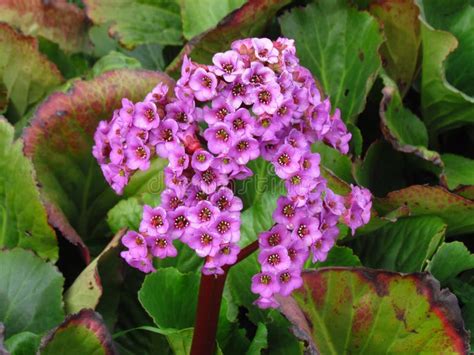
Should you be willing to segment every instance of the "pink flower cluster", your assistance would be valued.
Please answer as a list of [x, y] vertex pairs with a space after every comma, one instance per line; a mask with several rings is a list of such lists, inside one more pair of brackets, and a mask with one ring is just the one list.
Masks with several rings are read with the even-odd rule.
[[347, 197], [339, 196], [329, 189], [319, 170], [320, 155], [311, 151], [312, 142], [323, 141], [343, 153], [348, 153], [350, 136], [337, 108], [332, 115], [329, 99], [323, 99], [310, 72], [299, 64], [293, 41], [282, 37], [273, 42], [268, 39], [251, 38], [234, 42], [229, 51], [215, 54], [211, 65], [200, 65], [185, 58], [172, 100], [167, 96], [169, 88], [159, 84], [142, 102], [134, 104], [124, 99], [122, 108], [115, 112], [111, 122], [101, 122], [95, 136], [94, 156], [98, 159], [108, 183], [120, 194], [134, 170], [147, 170], [153, 153], [168, 159], [169, 164], [164, 173], [166, 187], [159, 207], [145, 206], [139, 233], [130, 231], [123, 238], [123, 244], [129, 249], [121, 254], [129, 264], [146, 272], [153, 271], [152, 257], [162, 258], [177, 255], [172, 241], [179, 239], [205, 258], [203, 273], [223, 273], [223, 266], [235, 263], [239, 252], [241, 200], [231, 191], [232, 180], [246, 179], [253, 174], [246, 163], [261, 156], [273, 165], [276, 175], [284, 181], [288, 194], [279, 198], [273, 216], [275, 226], [259, 235], [260, 252], [258, 258], [263, 271], [252, 278], [252, 291], [260, 296], [256, 303], [262, 308], [278, 306], [274, 294], [288, 295], [302, 284], [300, 273], [310, 253], [314, 262], [325, 260], [339, 233], [337, 222], [343, 222], [353, 230], [367, 223], [370, 217], [371, 195], [367, 190], [355, 186]]

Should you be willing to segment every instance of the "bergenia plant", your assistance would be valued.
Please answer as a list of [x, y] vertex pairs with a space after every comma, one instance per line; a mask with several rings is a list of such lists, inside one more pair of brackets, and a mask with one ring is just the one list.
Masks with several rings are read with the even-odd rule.
[[[275, 41], [265, 38], [250, 38], [235, 41], [228, 51], [214, 54], [211, 65], [198, 64], [185, 57], [182, 66], [181, 75], [174, 88], [160, 83], [140, 102], [134, 103], [124, 98], [120, 109], [115, 111], [110, 121], [102, 121], [97, 128], [93, 153], [100, 165], [106, 180], [119, 195], [137, 170], [147, 170], [154, 156], [169, 160], [164, 173], [165, 189], [161, 195], [161, 206], [145, 206], [139, 231], [128, 231], [121, 241], [127, 249], [120, 254], [129, 265], [146, 273], [155, 271], [153, 259], [177, 256], [176, 243], [185, 243], [204, 259], [195, 338], [200, 331], [199, 313], [208, 312], [201, 303], [202, 294], [208, 292], [205, 282], [224, 280], [228, 268], [257, 249], [261, 271], [252, 277], [251, 289], [255, 295], [255, 304], [261, 308], [278, 307], [277, 295], [286, 297], [302, 285], [301, 273], [307, 259], [311, 258], [313, 262], [324, 261], [339, 236], [338, 223], [346, 224], [352, 232], [370, 221], [371, 193], [366, 189], [354, 186], [346, 197], [332, 191], [320, 170], [320, 155], [311, 151], [312, 144], [321, 141], [344, 154], [348, 153], [351, 136], [341, 118], [340, 111], [332, 108], [329, 99], [323, 95], [310, 71], [299, 64], [293, 40], [281, 37]], [[271, 163], [277, 176], [285, 182], [286, 194], [278, 198], [271, 228], [255, 236], [256, 241], [247, 247], [240, 244], [241, 211], [246, 207], [234, 190], [234, 181], [247, 179], [254, 174], [246, 164], [260, 157]], [[216, 299], [213, 307], [219, 309], [220, 299]], [[216, 296], [221, 298], [223, 282]]]

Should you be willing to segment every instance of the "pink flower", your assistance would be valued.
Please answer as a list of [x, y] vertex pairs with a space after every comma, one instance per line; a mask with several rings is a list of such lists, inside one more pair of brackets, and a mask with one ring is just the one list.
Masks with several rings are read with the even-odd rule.
[[197, 68], [191, 76], [189, 80], [189, 87], [193, 90], [195, 98], [200, 101], [207, 101], [213, 99], [216, 95], [217, 80], [214, 74], [205, 70], [202, 68]]

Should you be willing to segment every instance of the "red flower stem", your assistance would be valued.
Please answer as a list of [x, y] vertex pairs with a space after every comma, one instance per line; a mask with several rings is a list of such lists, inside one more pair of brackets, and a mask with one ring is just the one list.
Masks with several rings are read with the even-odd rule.
[[[223, 291], [228, 271], [230, 266], [224, 267], [224, 274], [220, 275], [201, 275], [196, 317], [194, 332], [191, 349], [191, 355], [214, 355], [215, 351], [219, 314]], [[239, 252], [236, 264], [252, 254], [258, 247], [258, 241], [254, 241]]]

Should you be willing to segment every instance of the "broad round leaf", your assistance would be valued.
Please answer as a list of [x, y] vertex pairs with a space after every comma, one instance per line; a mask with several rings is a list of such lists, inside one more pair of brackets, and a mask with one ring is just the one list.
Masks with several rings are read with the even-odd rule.
[[280, 18], [282, 33], [287, 37], [294, 39], [301, 64], [310, 69], [321, 84], [326, 94], [330, 97], [333, 107], [341, 109], [343, 119], [347, 122], [355, 122], [358, 114], [362, 111], [365, 105], [367, 95], [376, 77], [381, 64], [378, 49], [382, 42], [382, 38], [377, 21], [367, 13], [358, 11], [350, 6], [346, 0], [322, 0], [303, 8], [295, 8]]
[[110, 24], [109, 33], [118, 39], [121, 44], [127, 48], [132, 48], [138, 45], [150, 43], [158, 43], [164, 45], [178, 45], [182, 43], [182, 36], [181, 21], [179, 11], [179, 5], [174, 1], [161, 0], [157, 1], [149, 1], [145, 2], [136, 0], [85, 0], [86, 10], [87, 16], [91, 19], [94, 24]]
[[384, 74], [383, 79], [385, 86], [382, 92], [383, 98], [380, 104], [380, 108], [381, 130], [386, 140], [391, 143], [396, 150], [406, 153], [411, 153], [438, 166], [443, 167], [443, 163], [439, 153], [427, 149], [428, 143], [428, 132], [423, 122], [414, 114], [404, 106], [398, 89], [395, 83]]
[[468, 353], [468, 334], [465, 329], [456, 297], [446, 289], [440, 290], [439, 283], [426, 273], [402, 274], [362, 268], [327, 268], [303, 273], [304, 285], [290, 297], [280, 298], [281, 308], [286, 317], [292, 321], [294, 333], [307, 341], [314, 352], [317, 348], [322, 354], [365, 354], [388, 353]]
[[176, 329], [185, 329], [193, 326], [195, 317], [197, 298], [199, 283], [199, 275], [196, 273], [188, 273], [184, 274], [173, 268], [157, 269], [157, 271], [147, 276], [139, 293], [139, 300], [145, 309], [160, 328], [165, 329], [169, 328]]
[[42, 339], [40, 351], [41, 355], [55, 355], [59, 354], [78, 355], [90, 354], [99, 355], [111, 355], [116, 354], [113, 344], [111, 336], [103, 321], [101, 316], [97, 313], [89, 309], [85, 309], [78, 313], [67, 317], [63, 323], [53, 330]]
[[411, 215], [433, 215], [442, 218], [447, 225], [447, 235], [453, 235], [470, 233], [474, 231], [474, 201], [462, 197], [452, 193], [441, 187], [426, 186], [420, 185], [414, 185], [401, 190], [390, 192], [386, 197], [374, 200], [375, 209], [383, 214], [394, 210], [401, 207], [406, 207]]
[[[161, 81], [173, 87], [172, 80], [164, 74], [145, 70], [115, 70], [88, 81], [75, 81], [67, 92], [55, 92], [36, 111], [29, 127], [24, 131], [25, 153], [32, 159], [41, 187], [42, 196], [49, 215], [50, 222], [75, 244], [85, 249], [81, 237], [85, 239], [106, 235], [107, 229], [104, 219], [107, 213], [120, 199], [107, 184], [91, 151], [93, 143], [93, 136], [99, 121], [109, 119], [113, 111], [121, 106], [121, 100], [125, 97], [133, 101], [142, 100], [149, 91]], [[162, 183], [158, 175], [164, 165], [164, 160], [156, 160], [149, 170], [135, 175], [124, 193], [125, 198], [144, 190], [152, 192], [156, 189], [160, 192]]]
[[58, 249], [55, 232], [48, 224], [46, 212], [41, 202], [39, 193], [36, 186], [36, 181], [32, 164], [23, 154], [23, 141], [14, 139], [14, 129], [4, 118], [0, 117], [0, 248], [13, 248], [17, 246], [35, 251], [42, 258], [55, 261], [58, 256]]
[[11, 0], [4, 0], [0, 2], [0, 21], [5, 22], [21, 30], [25, 34], [33, 36], [40, 36], [59, 44], [62, 49], [71, 52], [79, 52], [85, 49], [87, 41], [87, 26], [85, 13], [75, 5], [65, 0], [46, 1], [30, 0], [23, 1]]
[[203, 34], [197, 36], [188, 42], [174, 61], [167, 67], [166, 72], [175, 77], [179, 77], [184, 54], [190, 56], [192, 60], [203, 64], [211, 62], [212, 57], [215, 53], [224, 51], [229, 49], [232, 42], [238, 39], [257, 36], [261, 35], [266, 26], [275, 15], [279, 9], [288, 4], [291, 0], [250, 0], [241, 7], [227, 16], [214, 28]]
[[385, 41], [380, 48], [380, 53], [384, 64], [384, 68], [388, 75], [394, 79], [403, 96], [408, 90], [418, 71], [421, 39], [420, 33], [419, 10], [413, 0], [388, 0], [381, 2], [372, 2], [369, 9], [370, 13], [378, 19], [383, 26]]
[[[474, 9], [467, 1], [451, 1], [447, 2], [438, 0], [424, 1], [416, 1], [421, 8], [422, 58], [421, 105], [424, 119], [430, 132], [436, 133], [473, 123], [474, 113], [474, 98], [472, 94], [472, 81], [474, 74], [471, 69], [474, 58], [472, 47], [473, 43]], [[454, 35], [446, 31], [453, 31]]]
[[22, 249], [0, 250], [0, 322], [5, 325], [7, 338], [15, 334], [25, 331], [40, 333], [50, 329], [60, 323], [64, 316], [62, 305], [62, 290], [64, 279], [55, 266], [42, 260], [31, 252]]
[[[192, 0], [180, 0], [181, 10], [181, 14], [183, 25], [183, 33], [185, 38], [189, 39], [214, 27], [228, 14], [243, 5], [247, 0], [221, 0], [217, 1], [213, 0], [202, 0], [198, 1]], [[201, 15], [205, 12], [206, 16]]]
[[433, 255], [440, 244], [443, 240], [446, 229], [446, 225], [440, 217], [428, 216], [419, 216], [400, 219], [394, 223], [390, 223], [372, 233], [355, 238], [352, 242], [355, 251], [362, 261], [363, 265], [373, 268], [403, 272], [411, 272], [422, 271], [426, 263]]
[[39, 52], [36, 39], [21, 34], [6, 24], [0, 22], [0, 112], [4, 105], [2, 101], [6, 100], [11, 102], [11, 107], [9, 116], [19, 119], [26, 111], [29, 106], [39, 101], [48, 91], [61, 83], [63, 79], [57, 67]]

